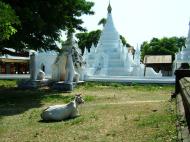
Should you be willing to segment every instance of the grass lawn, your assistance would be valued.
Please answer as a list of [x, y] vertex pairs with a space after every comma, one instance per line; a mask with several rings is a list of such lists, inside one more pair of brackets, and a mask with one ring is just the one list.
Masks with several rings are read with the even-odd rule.
[[[0, 82], [0, 142], [74, 142], [72, 141], [81, 142], [167, 142], [176, 141], [176, 131], [175, 122], [176, 118], [175, 109], [175, 104], [168, 101], [170, 97], [170, 92], [174, 89], [173, 86], [145, 85], [129, 85], [131, 86], [113, 83], [109, 84], [103, 83], [86, 83], [77, 87], [72, 93], [63, 93], [49, 90], [45, 88], [37, 90], [20, 90], [15, 88], [16, 81], [1, 81]], [[49, 105], [66, 103], [73, 99], [75, 93], [82, 93], [86, 103], [79, 107], [81, 116], [71, 120], [49, 123], [41, 122], [40, 114], [43, 109]]]

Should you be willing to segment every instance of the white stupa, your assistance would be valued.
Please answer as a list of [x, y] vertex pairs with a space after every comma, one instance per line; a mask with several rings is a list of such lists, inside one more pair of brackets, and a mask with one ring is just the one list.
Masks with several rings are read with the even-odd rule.
[[190, 63], [190, 21], [189, 23], [189, 27], [188, 36], [186, 40], [186, 44], [185, 42], [186, 47], [182, 47], [182, 50], [175, 54], [175, 58], [174, 65], [175, 65], [174, 69], [176, 69], [180, 67], [181, 63]]
[[[107, 9], [108, 11], [106, 23], [104, 27], [98, 43], [96, 48], [93, 44], [89, 52], [85, 49], [83, 57], [86, 63], [86, 69], [85, 69], [87, 77], [91, 76], [95, 77], [102, 76], [108, 76], [106, 77], [115, 76], [144, 76], [144, 65], [140, 63], [140, 49], [138, 48], [137, 47], [136, 52], [134, 56], [133, 56], [131, 52], [128, 52], [128, 48], [122, 44], [122, 41], [120, 40], [120, 36], [115, 27], [113, 22], [112, 15], [112, 9], [110, 3]], [[161, 74], [157, 74], [152, 68], [146, 68], [146, 72], [145, 74], [149, 76], [161, 76]]]

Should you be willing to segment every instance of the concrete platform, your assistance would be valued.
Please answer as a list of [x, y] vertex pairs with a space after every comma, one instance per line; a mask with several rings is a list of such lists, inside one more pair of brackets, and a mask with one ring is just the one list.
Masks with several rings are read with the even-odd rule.
[[175, 84], [175, 79], [174, 75], [173, 77], [162, 77], [158, 78], [154, 77], [143, 77], [127, 76], [128, 77], [124, 76], [106, 76], [108, 77], [102, 76], [88, 76], [86, 80], [86, 81], [90, 81], [107, 82], [111, 82], [128, 83], [133, 83], [150, 84]]
[[25, 80], [20, 80], [22, 81], [18, 82], [17, 86], [19, 87], [17, 88], [24, 89], [36, 89], [41, 87], [48, 86], [50, 83], [51, 82], [47, 79], [42, 80], [38, 80], [32, 81], [34, 80], [29, 80], [23, 79]]
[[62, 91], [66, 92], [70, 92], [73, 91], [74, 86], [73, 83], [67, 83], [63, 81], [59, 81], [61, 82], [55, 82], [52, 87], [53, 89]]

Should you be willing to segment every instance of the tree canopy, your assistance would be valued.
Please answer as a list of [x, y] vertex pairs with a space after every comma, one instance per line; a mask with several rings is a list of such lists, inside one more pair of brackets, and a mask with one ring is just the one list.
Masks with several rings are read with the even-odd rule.
[[124, 36], [120, 35], [120, 39], [121, 39], [123, 45], [129, 47], [130, 47], [132, 46], [128, 43], [127, 42]]
[[0, 42], [4, 41], [9, 39], [11, 35], [15, 34], [17, 31], [16, 26], [17, 28], [20, 24], [19, 18], [16, 16], [15, 11], [10, 7], [11, 6], [0, 1]]
[[100, 37], [101, 33], [101, 30], [94, 30], [96, 31], [85, 32], [76, 34], [76, 36], [78, 39], [78, 45], [81, 50], [82, 50], [82, 54], [84, 51], [85, 46], [88, 50], [89, 52], [92, 45], [93, 44], [96, 46]]
[[144, 56], [147, 55], [172, 55], [172, 59], [174, 60], [175, 54], [176, 52], [184, 46], [185, 46], [185, 38], [183, 37], [173, 37], [169, 38], [165, 37], [160, 39], [156, 38], [151, 38], [153, 39], [149, 42], [145, 41], [141, 46], [141, 58], [144, 59]]
[[78, 30], [83, 31], [85, 30], [81, 25], [83, 22], [80, 16], [84, 14], [93, 14], [93, 11], [91, 9], [94, 3], [92, 2], [88, 2], [85, 0], [0, 0], [5, 3], [9, 4], [14, 10], [16, 14], [19, 18], [21, 23], [21, 28], [17, 28], [17, 32], [9, 38], [9, 40], [4, 41], [0, 41], [0, 49], [3, 50], [3, 47], [13, 48], [17, 50], [21, 50], [27, 48], [36, 50], [39, 49], [51, 50], [52, 49], [57, 49], [57, 46], [54, 41], [58, 41], [62, 30], [66, 31], [69, 30]]
[[106, 18], [102, 18], [98, 23], [98, 25], [102, 25], [105, 26], [106, 22]]

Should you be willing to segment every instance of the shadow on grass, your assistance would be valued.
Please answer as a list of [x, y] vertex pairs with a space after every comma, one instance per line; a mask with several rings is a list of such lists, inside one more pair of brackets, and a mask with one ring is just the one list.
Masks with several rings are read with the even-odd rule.
[[43, 104], [42, 100], [46, 102], [59, 102], [66, 103], [72, 100], [73, 96], [71, 95], [61, 95], [60, 92], [49, 90], [23, 90], [15, 88], [0, 88], [0, 119], [4, 116], [9, 116], [19, 114], [24, 112], [32, 108], [38, 108], [42, 106]]
[[37, 122], [41, 123], [51, 123], [64, 122], [74, 121], [78, 118], [80, 118], [80, 116], [76, 116], [76, 117], [69, 118], [61, 120], [42, 120], [42, 119]]

